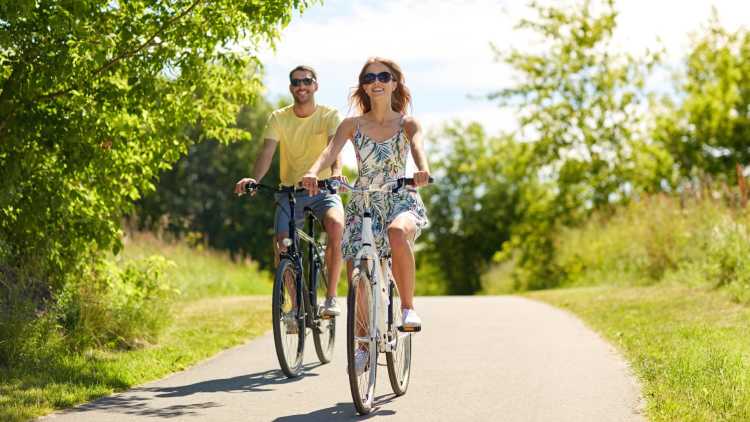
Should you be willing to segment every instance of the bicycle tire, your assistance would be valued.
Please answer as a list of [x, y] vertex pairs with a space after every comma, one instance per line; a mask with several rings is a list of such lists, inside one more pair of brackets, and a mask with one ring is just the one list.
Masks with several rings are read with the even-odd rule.
[[[355, 354], [357, 349], [366, 343], [369, 354], [368, 363], [372, 362], [372, 353], [377, 360], [377, 345], [374, 339], [369, 338], [369, 328], [374, 322], [372, 303], [372, 289], [366, 271], [361, 271], [365, 268], [355, 268], [352, 274], [347, 301], [347, 370], [353, 402], [358, 413], [364, 415], [372, 412], [377, 374], [377, 365], [367, 364], [362, 374], [357, 374], [355, 368]], [[362, 339], [364, 331], [368, 338]], [[358, 326], [360, 337], [356, 336]]]
[[272, 318], [275, 348], [280, 367], [283, 373], [290, 378], [298, 377], [302, 371], [306, 331], [304, 318], [296, 319], [297, 308], [296, 297], [294, 297], [294, 287], [297, 274], [295, 266], [291, 260], [284, 258], [280, 262], [276, 272], [273, 289], [272, 302]]
[[317, 268], [317, 291], [314, 297], [316, 303], [312, 304], [310, 311], [313, 318], [314, 323], [312, 327], [313, 337], [316, 353], [321, 364], [325, 364], [331, 361], [334, 349], [336, 334], [336, 317], [323, 317], [320, 311], [321, 307], [318, 301], [321, 297], [325, 298], [327, 290], [327, 279], [324, 268], [321, 263]]
[[392, 318], [393, 324], [391, 330], [391, 335], [396, 341], [396, 350], [386, 352], [386, 362], [391, 386], [393, 391], [396, 396], [400, 396], [406, 393], [410, 379], [412, 340], [412, 335], [409, 333], [402, 333], [397, 329], [402, 323], [402, 317], [400, 296], [395, 282], [391, 278], [392, 304]]

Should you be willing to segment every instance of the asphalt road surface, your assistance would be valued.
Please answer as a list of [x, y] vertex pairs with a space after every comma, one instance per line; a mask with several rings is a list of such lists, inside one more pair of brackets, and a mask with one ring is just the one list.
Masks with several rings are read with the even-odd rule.
[[389, 421], [644, 421], [639, 387], [625, 362], [612, 347], [570, 314], [545, 304], [518, 297], [439, 297], [417, 298], [415, 303], [423, 321], [423, 329], [414, 339], [411, 380], [407, 394], [397, 398], [392, 394], [385, 366], [379, 366], [376, 409], [366, 417], [357, 416], [352, 404], [346, 372], [345, 342], [346, 321], [340, 316], [337, 327], [338, 335], [333, 361], [325, 366], [317, 362], [311, 336], [307, 344], [304, 376], [289, 381], [278, 368], [271, 333], [221, 353], [187, 370], [148, 384], [68, 410], [41, 419], [54, 422], [121, 421], [332, 421], [374, 419]]

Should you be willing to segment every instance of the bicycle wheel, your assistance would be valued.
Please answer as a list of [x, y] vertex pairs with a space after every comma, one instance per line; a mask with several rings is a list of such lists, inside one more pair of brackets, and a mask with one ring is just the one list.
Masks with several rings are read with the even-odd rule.
[[[347, 319], [347, 370], [353, 401], [358, 414], [368, 414], [372, 409], [374, 399], [377, 370], [377, 345], [374, 338], [370, 337], [370, 329], [374, 323], [373, 300], [369, 278], [363, 268], [356, 268], [353, 272], [350, 284], [347, 304], [348, 308]], [[363, 364], [357, 372], [356, 361], [358, 356]]]
[[391, 279], [390, 283], [392, 295], [392, 313], [391, 342], [395, 342], [395, 349], [386, 353], [386, 360], [391, 387], [395, 395], [398, 396], [405, 394], [408, 386], [410, 375], [412, 340], [412, 335], [409, 333], [401, 332], [396, 328], [402, 325], [402, 317], [400, 296], [395, 282]]
[[299, 376], [301, 372], [304, 352], [305, 332], [305, 323], [304, 318], [297, 319], [297, 299], [295, 282], [297, 274], [295, 266], [290, 259], [283, 258], [277, 269], [274, 283], [272, 301], [273, 328], [275, 348], [281, 369], [287, 377], [292, 378]]
[[318, 303], [314, 303], [312, 315], [314, 319], [313, 329], [312, 329], [316, 353], [320, 362], [323, 364], [330, 362], [333, 354], [336, 330], [336, 317], [324, 317], [320, 311], [322, 304], [322, 300], [326, 299], [327, 291], [327, 281], [326, 272], [321, 262], [317, 269], [317, 289], [315, 299]]

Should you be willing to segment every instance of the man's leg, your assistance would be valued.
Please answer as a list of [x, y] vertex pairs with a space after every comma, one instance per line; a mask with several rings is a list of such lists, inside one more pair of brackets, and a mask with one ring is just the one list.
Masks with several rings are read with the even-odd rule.
[[327, 236], [327, 242], [325, 258], [328, 276], [327, 297], [335, 297], [337, 293], [337, 285], [340, 275], [342, 263], [342, 250], [341, 246], [344, 228], [344, 214], [342, 209], [338, 207], [332, 207], [326, 211], [323, 219], [323, 223]]

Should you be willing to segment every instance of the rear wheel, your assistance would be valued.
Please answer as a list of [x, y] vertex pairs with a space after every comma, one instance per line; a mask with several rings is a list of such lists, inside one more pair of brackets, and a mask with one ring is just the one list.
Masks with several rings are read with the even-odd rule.
[[275, 349], [282, 372], [288, 377], [293, 378], [299, 376], [302, 370], [305, 336], [305, 323], [304, 318], [297, 318], [299, 304], [296, 289], [297, 270], [291, 260], [285, 258], [281, 260], [276, 272], [273, 290], [272, 303], [272, 317]]
[[400, 296], [395, 283], [391, 278], [390, 283], [392, 310], [392, 325], [390, 331], [390, 341], [395, 343], [395, 349], [386, 353], [386, 360], [390, 382], [394, 393], [398, 396], [405, 394], [407, 390], [410, 376], [411, 355], [412, 345], [412, 335], [409, 333], [401, 332], [396, 328], [402, 325], [402, 316]]
[[371, 412], [374, 399], [377, 370], [377, 347], [375, 339], [371, 337], [371, 329], [374, 325], [373, 304], [372, 290], [368, 275], [364, 267], [354, 269], [350, 283], [347, 304], [348, 308], [347, 317], [347, 369], [353, 401], [358, 414], [367, 414]]
[[317, 356], [322, 364], [329, 363], [332, 357], [335, 343], [336, 323], [336, 318], [323, 316], [320, 311], [323, 301], [327, 296], [327, 279], [324, 268], [321, 263], [317, 265], [317, 291], [315, 296], [318, 303], [313, 304], [313, 309], [311, 315], [315, 316], [314, 320], [315, 324], [312, 328], [315, 347]]

